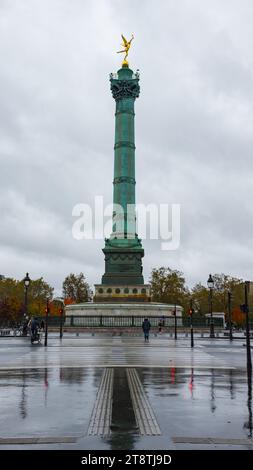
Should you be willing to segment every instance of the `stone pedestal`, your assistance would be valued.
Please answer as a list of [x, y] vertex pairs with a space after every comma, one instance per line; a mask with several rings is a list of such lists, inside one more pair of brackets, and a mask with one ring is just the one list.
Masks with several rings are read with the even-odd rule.
[[[65, 306], [66, 316], [65, 325], [80, 326], [105, 326], [113, 328], [118, 327], [141, 327], [144, 318], [149, 318], [152, 324], [158, 325], [159, 320], [164, 316], [165, 322], [165, 326], [173, 326], [175, 317], [174, 317], [173, 313], [175, 309], [175, 305], [151, 302], [125, 303], [97, 303], [92, 302], [86, 303]], [[177, 304], [177, 322], [178, 326], [182, 325], [182, 307]]]
[[102, 302], [102, 303], [107, 302], [113, 303], [116, 302], [122, 303], [129, 302], [131, 303], [136, 302], [151, 302], [151, 286], [148, 284], [126, 284], [122, 285], [120, 284], [116, 284], [107, 286], [103, 284], [95, 284], [95, 295], [93, 299], [95, 303]]

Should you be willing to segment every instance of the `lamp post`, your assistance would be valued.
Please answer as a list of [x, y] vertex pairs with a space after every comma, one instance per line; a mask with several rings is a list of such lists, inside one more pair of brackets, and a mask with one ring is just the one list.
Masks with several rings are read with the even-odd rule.
[[189, 311], [190, 319], [190, 323], [191, 339], [191, 348], [195, 347], [194, 346], [194, 342], [193, 327], [193, 312], [194, 314], [193, 306], [193, 302], [191, 298], [190, 303], [190, 307]]
[[233, 339], [232, 327], [231, 314], [231, 302], [232, 294], [230, 290], [228, 292], [228, 312], [229, 328], [229, 338], [231, 342]]
[[88, 291], [88, 302], [92, 302], [93, 300], [93, 292], [90, 288]]
[[48, 316], [50, 312], [49, 301], [49, 299], [47, 299], [47, 302], [45, 311], [46, 315], [45, 322], [45, 335], [44, 346], [47, 346], [48, 329]]
[[26, 273], [26, 275], [23, 281], [24, 282], [25, 292], [25, 310], [24, 317], [27, 316], [28, 316], [28, 290], [31, 280], [29, 277], [29, 273]]
[[252, 375], [252, 368], [251, 353], [250, 338], [249, 319], [249, 313], [248, 296], [250, 287], [250, 283], [249, 281], [245, 281], [244, 289], [245, 293], [245, 304], [246, 328], [246, 340], [247, 360], [247, 368], [248, 374]]
[[210, 338], [214, 338], [215, 337], [214, 332], [213, 313], [212, 308], [212, 295], [214, 286], [214, 282], [212, 277], [210, 273], [208, 280], [207, 279], [207, 284], [209, 289], [209, 293], [210, 311]]
[[62, 322], [64, 310], [63, 307], [60, 307], [60, 339], [62, 339], [63, 335], [63, 320]]
[[175, 302], [174, 318], [175, 316], [174, 329], [175, 327], [174, 332], [174, 339], [177, 340], [177, 306]]

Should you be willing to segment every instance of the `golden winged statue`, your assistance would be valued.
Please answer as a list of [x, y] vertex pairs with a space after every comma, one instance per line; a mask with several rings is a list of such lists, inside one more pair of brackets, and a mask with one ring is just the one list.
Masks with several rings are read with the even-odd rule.
[[122, 33], [121, 35], [123, 41], [122, 45], [124, 48], [123, 50], [116, 52], [119, 53], [125, 53], [125, 55], [124, 59], [122, 63], [122, 65], [128, 66], [129, 65], [127, 60], [126, 59], [128, 56], [128, 52], [130, 48], [131, 44], [131, 43], [134, 38], [133, 33], [131, 38], [128, 42], [126, 39], [123, 35]]

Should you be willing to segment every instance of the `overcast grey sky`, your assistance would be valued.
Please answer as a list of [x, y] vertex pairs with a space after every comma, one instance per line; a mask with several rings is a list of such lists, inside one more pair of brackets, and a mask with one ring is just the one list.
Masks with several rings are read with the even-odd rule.
[[114, 120], [115, 104], [110, 92], [109, 75], [120, 67], [122, 57], [116, 54], [120, 46], [120, 32], [130, 37], [133, 31], [135, 37], [129, 59], [131, 68], [140, 70], [141, 93], [136, 103], [136, 162], [137, 202], [142, 203], [181, 203], [181, 246], [176, 252], [163, 252], [158, 241], [145, 241], [144, 275], [147, 281], [152, 268], [165, 265], [184, 271], [189, 286], [199, 281], [205, 283], [209, 273], [221, 272], [253, 280], [253, 261], [252, 238], [253, 229], [252, 186], [253, 154], [253, 54], [253, 5], [251, 0], [129, 0], [125, 2], [109, 0], [0, 0], [0, 157], [1, 161], [0, 188], [1, 227], [0, 234], [0, 274], [21, 279], [28, 270], [32, 279], [42, 276], [58, 290], [68, 272], [84, 272], [90, 284], [100, 282], [104, 270], [103, 241], [77, 241], [72, 238], [72, 207], [79, 202], [93, 204], [95, 195], [103, 195], [108, 204], [112, 199]]

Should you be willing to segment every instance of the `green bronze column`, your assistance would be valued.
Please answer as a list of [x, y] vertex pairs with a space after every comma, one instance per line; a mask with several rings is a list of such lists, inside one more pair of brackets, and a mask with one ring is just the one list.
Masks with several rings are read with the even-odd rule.
[[135, 200], [135, 163], [134, 104], [135, 100], [139, 95], [140, 90], [139, 83], [139, 75], [128, 68], [128, 65], [123, 64], [122, 68], [115, 74], [111, 74], [110, 78], [112, 95], [116, 102], [114, 160], [113, 201], [114, 205], [112, 233], [110, 239], [106, 239], [105, 247], [103, 251], [105, 255], [105, 273], [102, 279], [102, 284], [112, 284], [128, 285], [143, 284], [142, 267], [142, 258], [144, 254], [140, 239], [136, 233]]
[[129, 213], [129, 204], [134, 210], [135, 200], [135, 150], [134, 127], [134, 104], [135, 98], [139, 96], [139, 77], [135, 74], [128, 67], [124, 67], [118, 71], [117, 78], [111, 77], [111, 91], [116, 102], [115, 125], [114, 167], [114, 185], [113, 202], [115, 206], [114, 214], [117, 213], [117, 204], [123, 209], [123, 213], [119, 212], [118, 217], [119, 227], [116, 226], [116, 222], [113, 223], [113, 236], [119, 238], [135, 238], [136, 231], [135, 222], [135, 213]]

